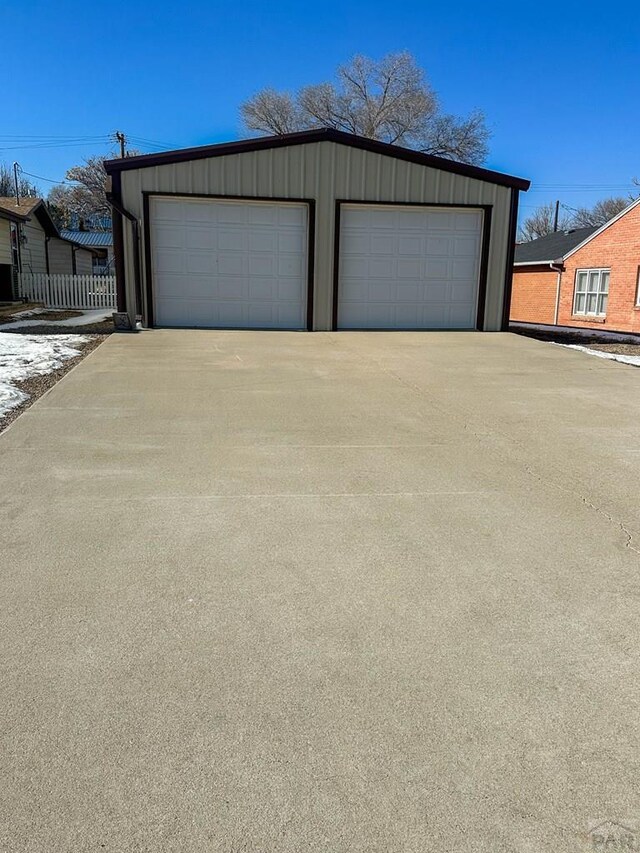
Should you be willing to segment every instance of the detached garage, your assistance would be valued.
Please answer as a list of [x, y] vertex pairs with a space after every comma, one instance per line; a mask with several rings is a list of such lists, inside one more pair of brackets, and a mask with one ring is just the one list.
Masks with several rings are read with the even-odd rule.
[[328, 129], [107, 161], [105, 165], [111, 181], [119, 313], [126, 314], [132, 328], [140, 317], [143, 326], [312, 330], [353, 329], [463, 329], [500, 330], [508, 324], [511, 273], [519, 191], [528, 189], [529, 181]]

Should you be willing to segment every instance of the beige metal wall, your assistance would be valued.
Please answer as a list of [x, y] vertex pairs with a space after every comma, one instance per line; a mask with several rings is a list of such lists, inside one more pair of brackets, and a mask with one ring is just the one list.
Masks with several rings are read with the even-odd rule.
[[[143, 217], [143, 191], [291, 198], [316, 199], [314, 329], [321, 330], [331, 329], [332, 309], [335, 200], [493, 205], [485, 315], [485, 330], [499, 330], [501, 326], [505, 268], [508, 252], [511, 189], [501, 186], [335, 143], [324, 141], [132, 170], [122, 172], [122, 198], [124, 206], [141, 221]], [[128, 306], [134, 306], [134, 266], [130, 226], [125, 220], [124, 229], [125, 253], [125, 274]], [[145, 263], [143, 246], [141, 265], [145, 282]]]
[[11, 236], [10, 229], [10, 222], [4, 219], [0, 219], [0, 264], [12, 264]]

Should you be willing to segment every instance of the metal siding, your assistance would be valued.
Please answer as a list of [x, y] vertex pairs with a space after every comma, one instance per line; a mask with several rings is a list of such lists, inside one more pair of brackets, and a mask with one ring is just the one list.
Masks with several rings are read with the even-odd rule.
[[[321, 330], [331, 329], [333, 291], [333, 255], [335, 200], [407, 202], [430, 204], [473, 204], [493, 206], [492, 227], [489, 255], [485, 315], [485, 330], [497, 330], [501, 328], [502, 305], [507, 251], [510, 196], [509, 188], [382, 155], [325, 141], [303, 145], [228, 155], [208, 159], [122, 171], [122, 193], [124, 206], [142, 221], [143, 211], [142, 192], [191, 193], [292, 198], [311, 198], [316, 200], [314, 329]], [[129, 227], [125, 227], [127, 300], [130, 306], [134, 305], [134, 270]], [[147, 276], [142, 252], [142, 273]]]

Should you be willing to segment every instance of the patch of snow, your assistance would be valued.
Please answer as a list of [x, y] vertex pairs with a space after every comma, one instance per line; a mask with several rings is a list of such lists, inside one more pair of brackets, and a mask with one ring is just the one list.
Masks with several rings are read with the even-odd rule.
[[4, 416], [12, 409], [24, 402], [28, 397], [12, 383], [23, 381], [33, 376], [49, 373], [58, 368], [67, 360], [80, 354], [80, 350], [76, 349], [73, 345], [89, 340], [87, 336], [73, 335], [59, 335], [39, 336], [6, 333], [0, 335], [0, 417]]
[[21, 319], [0, 325], [0, 332], [7, 330], [37, 326], [63, 326], [76, 327], [85, 325], [98, 323], [109, 318], [113, 314], [113, 309], [88, 310], [83, 312], [81, 316], [73, 317], [62, 320], [50, 320], [24, 319], [44, 311], [49, 311], [52, 309], [35, 309], [32, 311], [22, 312], [13, 316], [22, 318]]
[[571, 344], [557, 344], [557, 345], [576, 350], [601, 358], [621, 362], [633, 366], [640, 367], [640, 355], [637, 356], [613, 353], [592, 349], [581, 345]]

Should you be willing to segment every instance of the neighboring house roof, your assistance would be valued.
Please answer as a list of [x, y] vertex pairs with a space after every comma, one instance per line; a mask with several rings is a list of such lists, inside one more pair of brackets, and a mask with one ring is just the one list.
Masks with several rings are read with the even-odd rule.
[[551, 234], [533, 241], [516, 245], [514, 265], [519, 266], [539, 264], [548, 264], [557, 261], [564, 261], [640, 204], [640, 197], [633, 201], [624, 209], [601, 226], [594, 226]]
[[565, 259], [577, 251], [612, 225], [640, 204], [640, 197], [639, 197], [633, 201], [624, 209], [603, 225], [597, 228], [580, 243], [574, 247], [563, 256]]
[[516, 245], [515, 252], [515, 265], [551, 263], [556, 260], [560, 260], [570, 251], [576, 247], [597, 230], [597, 225], [584, 228], [575, 229], [568, 231], [559, 231], [534, 240]]
[[436, 156], [329, 128], [320, 128], [301, 132], [249, 139], [232, 142], [122, 158], [103, 162], [108, 174], [116, 174], [123, 171], [174, 163], [290, 146], [328, 141], [396, 158], [487, 182], [522, 190], [528, 190], [531, 181], [498, 172]]
[[0, 216], [18, 221], [27, 221], [33, 218], [37, 219], [46, 235], [63, 241], [91, 252], [95, 254], [92, 246], [79, 243], [76, 239], [67, 237], [60, 233], [53, 220], [43, 199], [35, 197], [21, 197], [19, 205], [14, 198], [0, 197]]
[[112, 232], [98, 231], [85, 231], [64, 229], [60, 232], [62, 237], [84, 247], [95, 248], [107, 248], [113, 246], [113, 239]]
[[40, 201], [40, 199], [34, 198], [21, 198], [18, 205], [15, 198], [5, 197], [0, 197], [0, 217], [16, 221], [26, 221], [29, 217], [31, 211]]
[[58, 230], [50, 215], [46, 205], [42, 198], [29, 197], [21, 198], [18, 205], [15, 198], [0, 197], [0, 207], [14, 214], [19, 214], [21, 219], [30, 219], [34, 217], [38, 220], [43, 229], [48, 236], [60, 238]]

